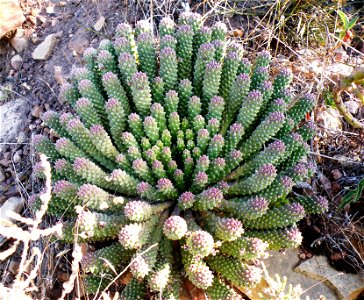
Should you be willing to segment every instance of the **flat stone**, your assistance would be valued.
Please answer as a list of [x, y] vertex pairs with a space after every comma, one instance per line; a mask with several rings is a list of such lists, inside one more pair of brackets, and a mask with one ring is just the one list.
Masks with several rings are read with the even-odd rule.
[[17, 54], [18, 55], [14, 55], [11, 59], [11, 65], [14, 70], [19, 70], [22, 64], [23, 60], [21, 56]]
[[18, 29], [15, 35], [10, 41], [10, 43], [17, 53], [21, 53], [27, 48], [28, 44], [28, 40], [23, 34], [23, 30], [20, 30]]
[[1, 225], [6, 226], [11, 224], [13, 220], [8, 214], [10, 211], [16, 213], [20, 213], [24, 205], [24, 203], [21, 197], [10, 197], [0, 208], [0, 221]]
[[7, 34], [9, 32], [13, 30], [22, 25], [22, 24], [25, 20], [22, 9], [18, 6], [18, 1], [12, 0], [3, 0], [1, 1], [0, 2], [0, 38]]
[[[334, 290], [337, 295], [337, 299], [352, 300], [356, 299], [364, 290], [364, 273], [354, 274], [347, 274], [338, 271], [332, 268], [329, 264], [325, 256], [315, 256], [310, 259], [305, 261], [295, 268], [295, 271], [300, 273], [315, 280], [322, 281], [332, 289]], [[327, 300], [331, 298], [325, 295]]]
[[348, 109], [350, 113], [354, 115], [357, 114], [359, 109], [360, 105], [357, 101], [351, 100], [344, 102], [345, 105]]
[[57, 36], [56, 34], [49, 34], [41, 44], [39, 44], [33, 52], [32, 57], [35, 60], [47, 60], [50, 56], [54, 47], [58, 41]]
[[26, 124], [29, 111], [29, 105], [28, 101], [24, 98], [20, 98], [13, 101], [10, 101], [0, 106], [0, 153], [7, 147], [6, 143], [16, 142], [17, 137], [25, 125]]
[[[270, 277], [275, 279], [275, 274], [279, 275], [281, 279], [285, 276], [287, 277], [287, 287], [290, 283], [294, 287], [300, 285], [303, 292], [301, 299], [306, 299], [315, 300], [319, 299], [321, 295], [325, 296], [327, 300], [334, 300], [338, 299], [335, 293], [331, 289], [321, 282], [312, 279], [293, 271], [293, 268], [296, 267], [300, 260], [298, 250], [288, 250], [283, 253], [275, 251], [269, 251], [270, 257], [263, 261]], [[242, 291], [252, 299], [262, 299], [259, 294], [266, 289], [269, 285], [266, 279], [263, 278], [260, 284], [252, 289]]]
[[94, 27], [95, 31], [99, 32], [101, 30], [105, 23], [105, 17], [101, 16], [98, 20], [94, 25]]

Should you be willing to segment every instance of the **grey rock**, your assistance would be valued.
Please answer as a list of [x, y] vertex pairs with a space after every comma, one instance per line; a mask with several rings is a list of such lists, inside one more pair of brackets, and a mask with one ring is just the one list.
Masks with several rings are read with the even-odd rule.
[[56, 34], [49, 34], [41, 44], [39, 44], [33, 52], [32, 54], [32, 58], [35, 60], [47, 60], [50, 56], [56, 43], [57, 43], [58, 39]]
[[[338, 271], [332, 268], [329, 264], [325, 256], [315, 256], [310, 259], [305, 261], [295, 268], [295, 271], [300, 273], [315, 280], [323, 282], [333, 290], [337, 295], [337, 299], [352, 300], [356, 299], [364, 290], [364, 273], [355, 274], [347, 274]], [[332, 298], [326, 297], [328, 299]]]
[[[274, 278], [276, 273], [281, 277], [279, 278], [287, 277], [287, 285], [291, 284], [294, 286], [301, 285], [303, 292], [300, 299], [306, 299], [315, 300], [319, 299], [321, 295], [326, 297], [327, 300], [335, 300], [339, 299], [331, 289], [321, 282], [307, 277], [292, 270], [296, 267], [300, 260], [298, 250], [288, 250], [283, 253], [275, 251], [269, 251], [270, 257], [263, 261], [270, 277]], [[267, 287], [268, 281], [262, 280], [261, 284], [254, 289], [250, 291], [251, 293], [249, 297], [255, 300], [262, 299], [258, 294]]]
[[0, 221], [1, 225], [6, 226], [11, 224], [13, 220], [9, 215], [9, 212], [20, 213], [24, 205], [24, 203], [21, 197], [10, 197], [0, 208]]
[[27, 122], [27, 120], [29, 109], [29, 104], [26, 98], [20, 98], [13, 101], [10, 101], [0, 106], [0, 152], [4, 151], [6, 147], [5, 143], [15, 142], [19, 134], [24, 126]]

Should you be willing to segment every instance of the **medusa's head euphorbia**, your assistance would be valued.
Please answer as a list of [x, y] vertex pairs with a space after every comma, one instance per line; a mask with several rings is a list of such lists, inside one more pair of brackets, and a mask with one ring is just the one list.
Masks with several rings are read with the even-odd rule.
[[[80, 243], [108, 241], [99, 246], [97, 251], [86, 254], [82, 262], [88, 292], [94, 292], [108, 284], [115, 272], [129, 265], [133, 278], [122, 291], [124, 299], [141, 299], [147, 290], [160, 294], [162, 299], [178, 299], [181, 284], [185, 276], [196, 286], [204, 290], [210, 299], [239, 299], [234, 288], [250, 287], [259, 282], [261, 274], [258, 265], [249, 263], [262, 257], [266, 248], [279, 249], [299, 246], [302, 238], [295, 224], [309, 211], [320, 212], [325, 208], [325, 202], [300, 198], [296, 200], [287, 197], [295, 183], [312, 175], [312, 167], [301, 159], [308, 153], [306, 141], [315, 133], [312, 124], [302, 124], [305, 115], [314, 105], [314, 96], [307, 94], [296, 99], [288, 89], [293, 75], [287, 70], [282, 70], [271, 80], [269, 68], [271, 57], [269, 52], [256, 53], [253, 65], [244, 57], [242, 45], [226, 40], [226, 26], [218, 21], [211, 28], [204, 26], [200, 15], [193, 13], [182, 13], [177, 24], [169, 18], [161, 19], [158, 35], [153, 35], [149, 22], [139, 21], [134, 29], [127, 24], [118, 24], [114, 41], [103, 39], [98, 49], [89, 48], [84, 52], [85, 66], [74, 70], [71, 74], [69, 83], [62, 87], [61, 96], [73, 107], [73, 113], [58, 114], [54, 112], [45, 113], [42, 120], [61, 137], [54, 144], [44, 136], [34, 136], [34, 143], [39, 151], [45, 153], [53, 163], [53, 197], [49, 207], [49, 214], [65, 216], [61, 240], [71, 244], [76, 233]], [[74, 211], [75, 206], [83, 210]]]

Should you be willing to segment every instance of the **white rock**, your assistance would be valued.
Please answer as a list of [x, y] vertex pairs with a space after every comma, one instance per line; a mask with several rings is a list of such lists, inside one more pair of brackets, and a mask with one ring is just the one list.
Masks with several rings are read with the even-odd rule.
[[357, 101], [351, 100], [348, 101], [344, 103], [346, 107], [347, 107], [351, 114], [355, 115], [358, 112], [360, 105]]
[[5, 202], [0, 208], [0, 224], [4, 226], [9, 225], [10, 225], [13, 220], [8, 214], [9, 212], [20, 213], [24, 205], [22, 198], [18, 197], [12, 197], [5, 201]]
[[[295, 271], [305, 275], [316, 280], [323, 282], [335, 291], [339, 299], [352, 300], [356, 299], [364, 290], [364, 273], [354, 274], [347, 274], [338, 271], [332, 268], [329, 264], [325, 256], [315, 256], [310, 259], [305, 261], [295, 268]], [[336, 299], [334, 298], [330, 298], [325, 295], [327, 299]]]
[[13, 56], [11, 59], [11, 65], [13, 69], [18, 70], [19, 70], [22, 64], [23, 60], [21, 56], [17, 54], [18, 55]]
[[50, 56], [54, 47], [58, 41], [57, 36], [56, 34], [49, 34], [41, 44], [39, 44], [33, 52], [32, 56], [34, 60], [47, 60]]
[[105, 17], [101, 16], [98, 20], [94, 25], [94, 28], [97, 32], [101, 30], [104, 25], [105, 21]]
[[323, 111], [319, 111], [317, 114], [317, 122], [321, 124], [327, 129], [337, 131], [341, 131], [342, 129], [342, 125], [341, 116], [339, 112], [335, 109], [331, 107], [328, 107], [327, 109]]
[[50, 6], [46, 7], [46, 13], [50, 14], [54, 14], [54, 6]]
[[2, 152], [5, 146], [5, 143], [15, 142], [25, 124], [27, 124], [28, 113], [30, 109], [28, 100], [25, 98], [20, 98], [13, 101], [10, 101], [0, 106], [0, 152]]

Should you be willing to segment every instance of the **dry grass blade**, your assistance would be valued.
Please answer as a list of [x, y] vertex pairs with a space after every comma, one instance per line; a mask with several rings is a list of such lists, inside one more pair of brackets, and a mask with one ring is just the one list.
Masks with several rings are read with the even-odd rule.
[[[73, 259], [71, 269], [72, 272], [68, 281], [66, 281], [63, 285], [62, 295], [59, 298], [59, 300], [65, 299], [66, 295], [72, 292], [74, 288], [75, 282], [78, 276], [79, 272], [79, 262], [81, 261], [82, 257], [82, 253], [80, 245], [76, 244], [75, 242], [73, 249], [72, 255]], [[79, 285], [76, 287], [79, 288]]]
[[39, 241], [45, 240], [46, 237], [52, 235], [61, 231], [61, 223], [49, 228], [43, 229], [39, 228], [42, 221], [50, 200], [51, 186], [51, 177], [50, 166], [45, 156], [41, 154], [40, 159], [46, 179], [44, 193], [40, 195], [41, 201], [41, 208], [36, 214], [34, 219], [26, 218], [14, 213], [10, 213], [10, 217], [15, 221], [21, 222], [27, 226], [23, 228], [14, 223], [1, 226], [1, 234], [6, 237], [15, 239], [15, 242], [5, 251], [1, 253], [1, 260], [4, 260], [17, 251], [19, 246], [22, 245], [21, 256], [19, 267], [11, 288], [7, 288], [2, 285], [0, 286], [2, 299], [31, 299], [32, 292], [39, 292], [34, 281], [41, 270], [44, 256], [40, 248], [34, 245], [37, 243], [41, 244]]

